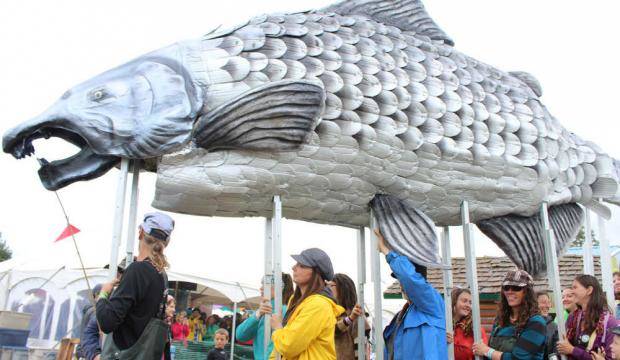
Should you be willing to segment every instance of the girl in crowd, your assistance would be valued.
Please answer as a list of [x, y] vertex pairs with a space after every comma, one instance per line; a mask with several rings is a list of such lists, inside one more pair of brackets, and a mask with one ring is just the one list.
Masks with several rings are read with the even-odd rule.
[[186, 312], [182, 311], [176, 315], [175, 321], [171, 327], [172, 336], [173, 340], [178, 341], [185, 341], [188, 337], [190, 332], [189, 328], [189, 324], [186, 316]]
[[220, 319], [218, 315], [212, 314], [207, 318], [206, 323], [206, 327], [204, 339], [207, 340], [213, 340], [215, 335], [215, 334], [220, 327]]
[[171, 352], [172, 338], [171, 327], [174, 321], [175, 317], [176, 301], [174, 297], [170, 295], [167, 295], [167, 302], [165, 310], [165, 322], [168, 326], [170, 330], [166, 332], [165, 341], [166, 341], [163, 360], [171, 360]]
[[[236, 337], [238, 341], [245, 342], [253, 340], [253, 351], [255, 360], [264, 360], [268, 359], [273, 348], [273, 342], [270, 341], [266, 353], [264, 347], [264, 315], [271, 314], [274, 307], [274, 298], [275, 296], [273, 284], [271, 285], [271, 301], [264, 300], [254, 315], [249, 317], [239, 325], [236, 331]], [[293, 282], [290, 274], [282, 273], [282, 299], [283, 303], [282, 310], [282, 316], [286, 315], [286, 304], [293, 294]], [[264, 286], [260, 286], [261, 297], [264, 297]]]
[[[357, 302], [357, 295], [354, 282], [351, 278], [344, 274], [336, 274], [329, 285], [333, 295], [336, 299], [338, 304], [344, 308], [345, 312], [339, 316], [336, 324], [335, 335], [335, 343], [337, 358], [339, 360], [357, 360], [358, 326], [358, 319], [362, 314], [362, 308]], [[370, 330], [370, 326], [366, 323], [365, 328], [365, 332]]]
[[609, 307], [602, 289], [597, 279], [590, 275], [579, 275], [573, 280], [572, 291], [579, 308], [571, 313], [566, 323], [567, 334], [565, 338], [559, 341], [557, 347], [560, 354], [569, 355], [573, 359], [591, 359], [593, 353], [598, 351], [607, 353], [607, 358], [611, 358], [611, 345], [614, 336], [612, 330], [616, 323], [614, 316]]
[[279, 314], [273, 314], [271, 318], [271, 327], [275, 330], [272, 335], [275, 350], [271, 354], [270, 358], [274, 359], [276, 352], [280, 354], [283, 360], [312, 360], [316, 359], [327, 360], [336, 360], [335, 342], [334, 341], [336, 318], [345, 311], [341, 306], [337, 305], [330, 290], [326, 285], [325, 281], [332, 281], [334, 275], [331, 261], [325, 252], [316, 248], [304, 250], [301, 254], [292, 256], [297, 263], [293, 266], [293, 280], [297, 286], [289, 303], [287, 312], [283, 320]]
[[[474, 355], [472, 349], [474, 341], [472, 321], [472, 298], [469, 289], [455, 288], [452, 292], [452, 310], [454, 334], [450, 333], [447, 334], [448, 343], [454, 343], [454, 352], [455, 360], [474, 360]], [[487, 344], [487, 335], [483, 327], [481, 330], [483, 342]]]
[[572, 288], [567, 288], [562, 291], [562, 302], [564, 309], [564, 321], [566, 321], [571, 313], [577, 309], [577, 305], [576, 302]]
[[508, 272], [502, 283], [500, 306], [498, 312], [489, 341], [489, 347], [481, 342], [473, 345], [473, 351], [475, 355], [484, 356], [492, 360], [498, 360], [505, 358], [504, 354], [509, 355], [508, 358], [542, 360], [544, 355], [546, 336], [546, 323], [544, 319], [539, 313], [537, 302], [534, 290], [532, 277], [525, 270], [514, 270]]
[[558, 328], [557, 324], [554, 321], [554, 316], [550, 316], [551, 302], [551, 298], [547, 292], [540, 292], [536, 294], [537, 298], [538, 307], [541, 315], [545, 319], [546, 323], [546, 332], [545, 359], [547, 359], [550, 354], [556, 354], [556, 345], [559, 339]]
[[188, 323], [190, 331], [188, 336], [188, 340], [193, 341], [202, 341], [205, 336], [205, 325], [201, 317], [201, 311], [197, 307], [192, 310], [192, 313]]

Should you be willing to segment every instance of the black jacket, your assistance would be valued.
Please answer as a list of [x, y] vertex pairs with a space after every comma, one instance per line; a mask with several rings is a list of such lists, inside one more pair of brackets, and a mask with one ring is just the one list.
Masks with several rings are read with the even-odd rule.
[[127, 349], [136, 343], [151, 318], [156, 317], [164, 300], [165, 282], [164, 278], [148, 260], [132, 263], [126, 270], [117, 288], [109, 299], [100, 299], [96, 305], [96, 317], [102, 331], [107, 334], [113, 332], [114, 343], [121, 350]]

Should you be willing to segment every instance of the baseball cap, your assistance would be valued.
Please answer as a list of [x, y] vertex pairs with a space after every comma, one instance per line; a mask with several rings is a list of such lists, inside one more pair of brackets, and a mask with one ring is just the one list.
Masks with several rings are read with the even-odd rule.
[[159, 240], [164, 241], [168, 241], [173, 230], [175, 224], [173, 219], [168, 215], [163, 213], [157, 212], [153, 212], [145, 214], [143, 222], [140, 226], [145, 233]]
[[297, 255], [291, 255], [294, 260], [301, 264], [305, 266], [314, 268], [318, 269], [320, 274], [323, 279], [329, 281], [333, 280], [334, 274], [333, 267], [331, 261], [329, 257], [323, 250], [316, 248], [311, 248], [303, 251]]
[[502, 286], [507, 285], [523, 287], [528, 286], [533, 286], [533, 278], [524, 270], [510, 270], [506, 275], [502, 282]]

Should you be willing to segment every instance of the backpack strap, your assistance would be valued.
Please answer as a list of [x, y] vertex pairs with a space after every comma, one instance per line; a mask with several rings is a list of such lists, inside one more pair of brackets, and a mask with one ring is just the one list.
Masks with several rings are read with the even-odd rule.
[[162, 320], [165, 320], [165, 313], [167, 305], [168, 287], [168, 279], [167, 274], [163, 271], [162, 271], [163, 289], [164, 289], [163, 294], [162, 302], [160, 305], [157, 317]]

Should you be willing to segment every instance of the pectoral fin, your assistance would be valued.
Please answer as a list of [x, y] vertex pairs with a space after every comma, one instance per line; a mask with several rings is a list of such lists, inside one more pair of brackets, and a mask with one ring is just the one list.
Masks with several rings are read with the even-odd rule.
[[198, 146], [208, 149], [234, 148], [239, 149], [283, 151], [288, 150], [294, 150], [307, 141], [309, 135], [317, 125], [324, 110], [325, 92], [320, 82], [301, 80], [286, 80], [264, 85], [251, 90], [223, 104], [199, 118], [194, 131], [195, 142]]
[[[546, 271], [546, 265], [543, 238], [543, 231], [539, 213], [529, 217], [514, 215], [509, 215], [481, 221], [476, 224], [482, 232], [497, 244], [519, 269], [523, 269], [535, 277], [543, 275]], [[551, 206], [548, 211], [550, 224], [554, 232], [557, 255], [562, 254], [565, 248], [577, 235], [584, 216], [583, 210], [576, 203]]]
[[438, 242], [433, 221], [421, 211], [406, 204], [402, 201], [390, 195], [376, 195], [372, 201], [371, 206], [378, 223], [379, 229], [387, 242], [389, 247], [400, 254], [408, 257], [413, 263], [428, 267], [441, 267], [442, 263], [439, 255]]

